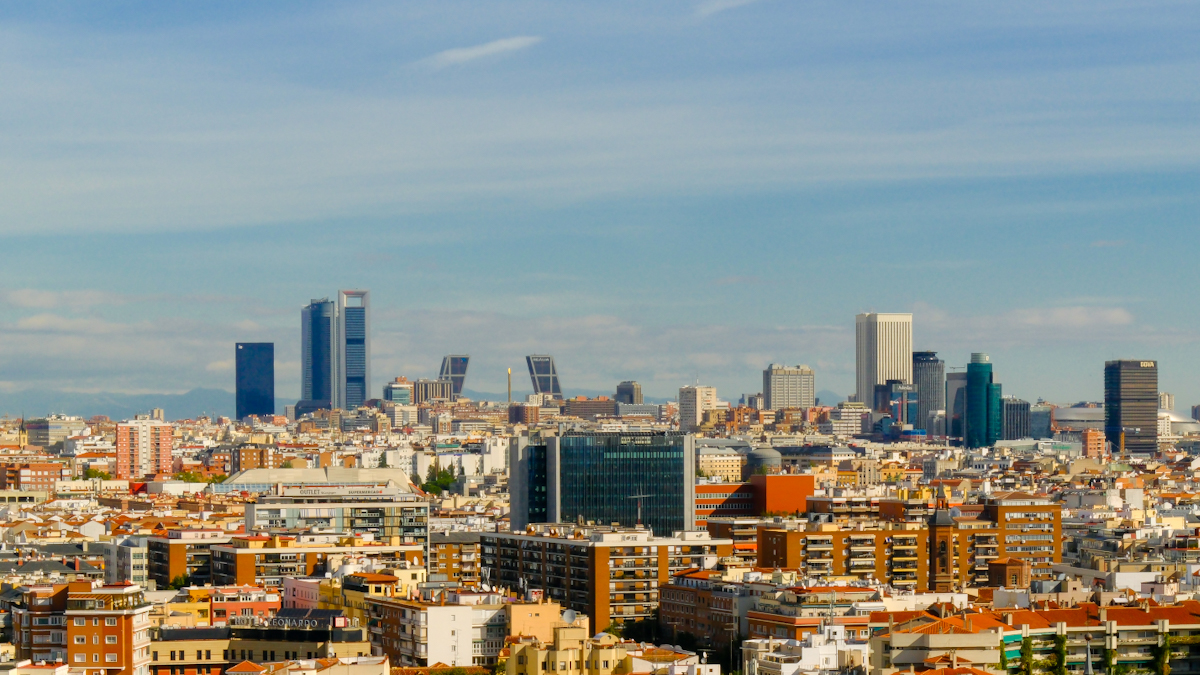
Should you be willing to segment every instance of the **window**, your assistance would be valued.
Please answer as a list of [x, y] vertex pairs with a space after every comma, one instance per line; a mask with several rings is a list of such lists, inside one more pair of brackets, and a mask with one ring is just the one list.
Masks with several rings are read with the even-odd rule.
[[81, 653], [74, 654], [74, 661], [77, 663], [82, 663], [86, 662], [86, 655]]
[[93, 644], [99, 644], [99, 634], [94, 634], [93, 637]]
[[154, 661], [158, 661], [158, 653], [159, 652], [156, 651], [152, 652], [152, 660]]
[[116, 663], [118, 659], [117, 654], [113, 653], [105, 654], [105, 661], [109, 663]]
[[211, 650], [205, 650], [205, 660], [211, 660]]
[[93, 657], [92, 661], [95, 663], [98, 663], [100, 659], [99, 658], [99, 653], [93, 653]]
[[197, 649], [196, 654], [196, 660], [201, 660], [202, 658], [202, 651]]
[[99, 626], [99, 618], [93, 618], [92, 625], [95, 626]]
[[86, 637], [84, 636], [75, 636], [74, 639], [74, 644], [86, 644]]
[[171, 651], [170, 654], [170, 660], [175, 662], [176, 658], [176, 651]]
[[82, 618], [75, 618], [74, 621], [74, 625], [78, 627], [81, 627], [86, 625], [86, 619]]
[[117, 636], [111, 635], [110, 636], [106, 636], [105, 639], [106, 644], [117, 644]]
[[109, 617], [105, 619], [105, 626], [117, 626], [117, 619], [114, 617]]

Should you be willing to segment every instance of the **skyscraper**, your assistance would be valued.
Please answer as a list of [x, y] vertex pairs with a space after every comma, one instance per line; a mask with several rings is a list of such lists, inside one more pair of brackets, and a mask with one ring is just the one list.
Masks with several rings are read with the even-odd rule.
[[908, 313], [864, 313], [856, 316], [856, 400], [871, 405], [873, 400], [875, 385], [884, 384], [889, 380], [898, 380], [905, 383], [912, 383], [912, 315]]
[[337, 374], [336, 394], [337, 408], [352, 410], [368, 401], [370, 385], [370, 345], [369, 292], [364, 290], [341, 290], [338, 295], [338, 311], [336, 351]]
[[274, 378], [274, 343], [236, 343], [235, 350], [236, 418], [242, 420], [251, 415], [273, 415], [275, 411]]
[[140, 419], [119, 423], [116, 429], [116, 447], [117, 463], [114, 479], [139, 479], [149, 475], [171, 473], [172, 466], [173, 432], [173, 425], [169, 423], [150, 419]]
[[937, 358], [936, 352], [928, 351], [913, 352], [913, 380], [918, 396], [918, 408], [917, 419], [913, 423], [915, 428], [927, 428], [930, 413], [937, 410], [945, 410], [946, 402], [946, 386], [944, 361]]
[[644, 404], [643, 396], [640, 384], [635, 381], [623, 381], [617, 385], [615, 399], [617, 403], [632, 404]]
[[1018, 440], [1032, 437], [1031, 430], [1031, 403], [1011, 396], [1001, 398], [1002, 412], [1002, 428], [1001, 439], [1006, 440]]
[[296, 407], [297, 414], [301, 415], [314, 410], [331, 408], [336, 398], [335, 386], [336, 368], [335, 336], [337, 327], [337, 311], [335, 303], [327, 298], [313, 300], [302, 309], [301, 400]]
[[1161, 392], [1158, 394], [1159, 402], [1159, 409], [1164, 410], [1173, 411], [1175, 408], [1175, 402], [1173, 394], [1166, 392]]
[[815, 405], [815, 376], [813, 370], [806, 365], [791, 367], [771, 363], [763, 373], [763, 389], [766, 410], [777, 410], [785, 408], [808, 408]]
[[527, 364], [533, 386], [534, 394], [544, 394], [560, 400], [563, 398], [562, 392], [552, 355], [528, 355]]
[[964, 435], [966, 410], [967, 372], [953, 372], [946, 375], [946, 392], [945, 396], [946, 412], [946, 435], [951, 438], [963, 439]]
[[448, 381], [453, 384], [453, 395], [456, 397], [461, 395], [467, 372], [470, 358], [469, 355], [449, 355], [444, 357], [439, 374], [439, 380]]
[[969, 448], [988, 447], [1001, 438], [1002, 430], [1001, 393], [1001, 385], [994, 382], [992, 367], [989, 356], [984, 353], [973, 353], [967, 369], [966, 404], [964, 419], [964, 445]]
[[1124, 433], [1124, 450], [1127, 454], [1143, 456], [1153, 455], [1157, 452], [1158, 396], [1157, 361], [1117, 360], [1105, 362], [1104, 371], [1105, 411], [1105, 436], [1112, 445], [1114, 455], [1120, 451], [1122, 433]]
[[716, 408], [717, 395], [715, 387], [694, 385], [680, 388], [679, 393], [679, 428], [681, 432], [691, 432], [696, 430], [702, 421], [704, 412]]

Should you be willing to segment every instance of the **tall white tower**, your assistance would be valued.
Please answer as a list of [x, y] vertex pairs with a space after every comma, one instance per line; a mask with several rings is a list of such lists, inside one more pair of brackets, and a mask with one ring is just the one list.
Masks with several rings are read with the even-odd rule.
[[856, 400], [873, 407], [875, 384], [885, 384], [887, 380], [898, 380], [904, 383], [912, 384], [912, 313], [864, 313], [856, 316]]

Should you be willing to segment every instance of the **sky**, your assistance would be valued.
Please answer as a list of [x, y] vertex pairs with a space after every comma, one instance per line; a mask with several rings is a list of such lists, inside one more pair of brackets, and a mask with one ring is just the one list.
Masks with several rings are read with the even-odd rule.
[[820, 389], [849, 394], [854, 382], [854, 314], [865, 311], [913, 312], [915, 348], [938, 351], [950, 367], [965, 365], [971, 352], [989, 352], [1006, 394], [1065, 403], [1100, 399], [1106, 358], [1158, 359], [1161, 390], [1174, 392], [1181, 410], [1200, 402], [1200, 258], [1200, 10], [1188, 2], [811, 2], [804, 0], [708, 0], [680, 2], [52, 2], [0, 4], [0, 389], [141, 393], [232, 387], [234, 342], [275, 341], [278, 396], [299, 396], [299, 308], [344, 287], [371, 290], [374, 389], [393, 376], [433, 377], [444, 353], [472, 354], [468, 389], [502, 392], [507, 367], [525, 389], [524, 354], [551, 353], [566, 390], [605, 390], [635, 378], [650, 396], [671, 396], [685, 383], [711, 384], [729, 401], [761, 389], [761, 370], [771, 362], [811, 365]]

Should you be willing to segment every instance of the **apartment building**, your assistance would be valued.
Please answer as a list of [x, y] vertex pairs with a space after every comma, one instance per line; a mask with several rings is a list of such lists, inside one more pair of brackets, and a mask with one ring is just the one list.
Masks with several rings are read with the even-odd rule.
[[18, 659], [53, 662], [60, 660], [82, 675], [148, 675], [150, 659], [150, 606], [145, 600], [142, 588], [132, 584], [106, 585], [91, 581], [74, 581], [67, 584], [20, 587], [21, 599], [10, 606], [13, 616], [13, 642]]
[[432, 579], [443, 581], [456, 582], [462, 587], [474, 587], [480, 584], [480, 532], [450, 532], [431, 534], [429, 546], [428, 569]]
[[220, 529], [177, 529], [168, 531], [165, 537], [159, 536], [146, 538], [148, 578], [158, 589], [167, 589], [175, 580], [183, 580], [186, 584], [201, 585], [212, 583], [211, 547], [229, 543], [233, 536]]
[[649, 618], [657, 608], [659, 585], [667, 582], [672, 574], [690, 568], [710, 569], [732, 553], [732, 540], [712, 538], [707, 531], [681, 531], [670, 537], [655, 537], [646, 529], [555, 524], [537, 524], [515, 533], [484, 533], [481, 538], [481, 555], [485, 582], [500, 587], [534, 589], [544, 592], [547, 598], [591, 617], [598, 632], [613, 624]]
[[346, 557], [365, 558], [383, 564], [412, 564], [424, 566], [424, 545], [399, 543], [399, 537], [392, 537], [388, 543], [382, 543], [357, 536], [333, 535], [325, 537], [305, 535], [299, 537], [276, 535], [247, 535], [232, 537], [229, 542], [212, 546], [212, 577], [214, 585], [249, 585], [269, 588], [281, 588], [285, 578], [317, 575], [332, 571], [331, 567]]
[[58, 481], [68, 481], [72, 479], [72, 469], [66, 465], [58, 462], [11, 462], [0, 465], [0, 476], [3, 480], [0, 489], [24, 491], [35, 491], [54, 492]]
[[384, 485], [327, 485], [279, 486], [278, 494], [262, 495], [256, 503], [246, 505], [245, 515], [247, 530], [296, 530], [316, 527], [358, 534], [370, 533], [378, 539], [399, 538], [401, 543], [426, 548], [428, 537], [428, 504], [405, 487], [390, 482]]
[[170, 423], [147, 419], [139, 419], [118, 424], [116, 428], [116, 451], [117, 459], [114, 479], [140, 479], [147, 476], [171, 473], [174, 436], [174, 427]]

